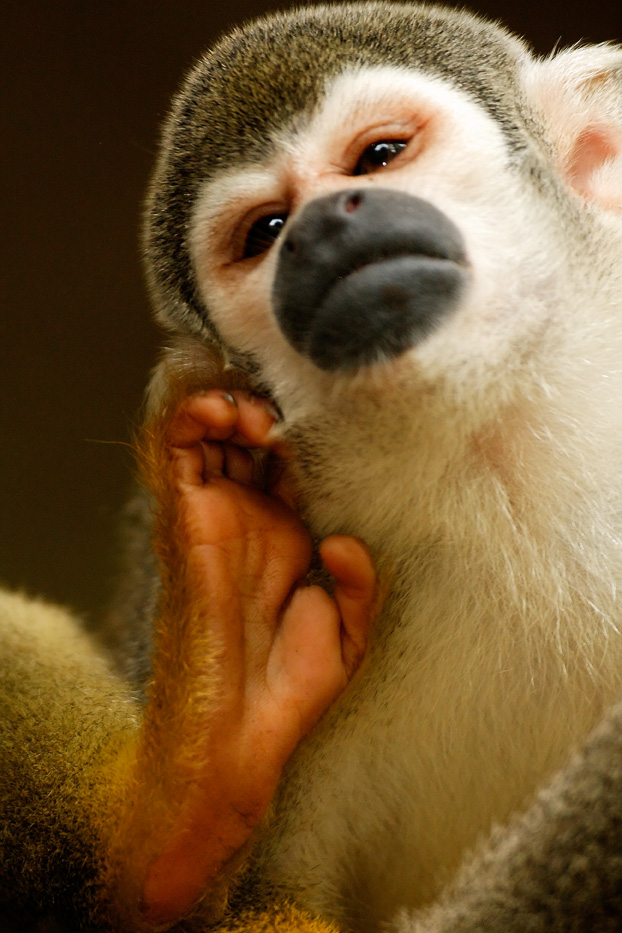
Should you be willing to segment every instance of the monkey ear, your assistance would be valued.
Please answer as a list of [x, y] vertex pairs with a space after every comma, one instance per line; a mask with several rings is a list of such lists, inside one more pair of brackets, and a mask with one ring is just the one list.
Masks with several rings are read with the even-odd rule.
[[530, 63], [524, 77], [524, 83], [529, 99], [547, 127], [546, 135], [553, 145], [560, 171], [570, 186], [584, 198], [610, 210], [622, 210], [622, 48], [610, 45], [599, 45], [567, 50], [546, 59]]

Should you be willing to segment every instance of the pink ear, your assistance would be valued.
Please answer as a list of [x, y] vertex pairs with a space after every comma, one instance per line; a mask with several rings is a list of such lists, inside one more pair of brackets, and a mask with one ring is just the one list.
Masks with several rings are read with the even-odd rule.
[[534, 116], [541, 124], [545, 145], [551, 150], [558, 169], [571, 188], [583, 198], [606, 210], [622, 210], [622, 48], [605, 45], [570, 49], [543, 60], [528, 62], [523, 73], [523, 86]]
[[616, 126], [608, 125], [588, 126], [576, 137], [563, 165], [562, 170], [571, 186], [586, 199], [595, 201], [605, 208], [612, 209], [622, 209], [622, 134]]

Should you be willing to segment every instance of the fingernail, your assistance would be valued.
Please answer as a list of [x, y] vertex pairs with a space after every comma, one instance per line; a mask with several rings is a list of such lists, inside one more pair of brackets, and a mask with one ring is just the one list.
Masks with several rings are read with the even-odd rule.
[[281, 419], [280, 413], [274, 404], [267, 398], [251, 394], [248, 396], [251, 404], [261, 407], [265, 410], [277, 421]]
[[224, 391], [220, 393], [222, 399], [237, 408], [237, 404], [236, 400], [232, 394]]

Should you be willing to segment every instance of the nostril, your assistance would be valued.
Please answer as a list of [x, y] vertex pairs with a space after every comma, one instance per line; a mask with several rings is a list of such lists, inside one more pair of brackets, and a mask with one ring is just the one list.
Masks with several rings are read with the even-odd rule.
[[344, 209], [347, 213], [351, 213], [355, 211], [360, 205], [363, 199], [362, 194], [358, 192], [348, 194], [344, 202]]

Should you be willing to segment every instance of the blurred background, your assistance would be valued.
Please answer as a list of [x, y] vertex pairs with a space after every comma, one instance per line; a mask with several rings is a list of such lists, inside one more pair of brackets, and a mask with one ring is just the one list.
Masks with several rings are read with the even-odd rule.
[[[233, 23], [284, 5], [256, 0], [230, 0], [226, 3], [190, 0], [3, 0], [0, 16], [2, 147], [1, 215], [5, 227], [0, 273], [0, 581], [91, 613], [106, 598], [114, 576], [118, 517], [130, 484], [132, 462], [126, 447], [148, 372], [154, 360], [159, 336], [151, 325], [138, 248], [141, 202], [152, 164], [159, 126], [181, 75], [215, 37]], [[559, 0], [475, 0], [472, 9], [499, 19], [545, 54], [557, 45], [622, 38], [622, 4], [617, 0], [570, 3]]]

